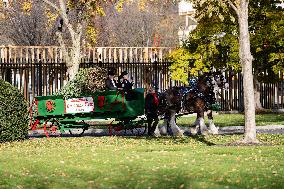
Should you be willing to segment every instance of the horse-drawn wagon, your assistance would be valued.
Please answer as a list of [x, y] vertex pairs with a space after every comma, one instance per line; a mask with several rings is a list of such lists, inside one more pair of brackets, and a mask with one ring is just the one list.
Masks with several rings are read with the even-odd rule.
[[[113, 90], [99, 91], [83, 95], [80, 97], [66, 99], [62, 96], [39, 96], [35, 98], [30, 109], [30, 126], [31, 130], [43, 129], [47, 137], [52, 133], [62, 133], [69, 131], [72, 135], [74, 130], [81, 129], [81, 134], [91, 126], [87, 121], [99, 119], [111, 119], [115, 120], [109, 124], [109, 134], [112, 135], [112, 132], [123, 130], [131, 130], [133, 134], [143, 135], [147, 129], [147, 123], [151, 129], [158, 128], [156, 124], [151, 125], [151, 118], [147, 122], [145, 118], [137, 118], [143, 116], [145, 112], [144, 88], [138, 88], [129, 90]], [[208, 129], [204, 121], [205, 112], [208, 111], [207, 115], [209, 124], [209, 131], [214, 134], [218, 134], [218, 128], [214, 126], [212, 111], [221, 108], [216, 101], [215, 95], [219, 88], [225, 86], [225, 78], [217, 74], [209, 73], [200, 76], [196, 82], [189, 87], [173, 87], [158, 95], [157, 116], [164, 119], [164, 125], [170, 127], [173, 134], [177, 136], [183, 135], [183, 131], [177, 126], [175, 117], [182, 110], [187, 113], [197, 113], [197, 118], [194, 124], [200, 133], [205, 133]]]
[[[64, 99], [63, 96], [52, 95], [50, 96], [36, 96], [30, 108], [30, 126], [31, 130], [43, 129], [47, 137], [51, 134], [61, 134], [66, 132], [70, 132], [70, 134], [74, 134], [73, 130], [80, 130], [79, 134], [83, 134], [90, 126], [87, 121], [98, 119], [107, 119], [112, 118], [113, 120], [109, 125], [109, 132], [111, 135], [113, 131], [124, 130], [131, 130], [135, 134], [141, 135], [145, 133], [146, 129], [146, 123], [143, 118], [137, 119], [140, 116], [144, 115], [144, 88], [138, 88], [127, 92], [121, 90], [113, 91], [99, 91], [92, 94], [87, 94], [80, 97]], [[112, 122], [115, 121], [115, 124]]]

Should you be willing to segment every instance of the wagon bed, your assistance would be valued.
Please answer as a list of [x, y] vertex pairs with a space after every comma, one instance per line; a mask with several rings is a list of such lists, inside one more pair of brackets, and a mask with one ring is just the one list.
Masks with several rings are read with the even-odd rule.
[[89, 124], [85, 123], [86, 120], [103, 119], [107, 119], [112, 118], [119, 122], [115, 125], [110, 122], [109, 129], [111, 135], [114, 129], [115, 131], [120, 130], [125, 130], [141, 128], [144, 134], [146, 127], [145, 121], [135, 119], [139, 116], [144, 115], [144, 88], [138, 88], [130, 91], [107, 91], [97, 92], [90, 94], [86, 94], [79, 97], [64, 99], [63, 96], [54, 95], [48, 96], [36, 96], [30, 108], [30, 126], [31, 130], [43, 129], [47, 137], [51, 134], [59, 133], [61, 134], [68, 131], [72, 134], [72, 130], [81, 129], [82, 133], [89, 128]]

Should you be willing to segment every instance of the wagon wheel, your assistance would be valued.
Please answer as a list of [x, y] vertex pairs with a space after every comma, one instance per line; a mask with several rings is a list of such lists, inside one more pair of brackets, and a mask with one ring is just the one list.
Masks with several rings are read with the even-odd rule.
[[[59, 130], [60, 129], [60, 125], [59, 121], [54, 118], [49, 118], [51, 119], [46, 120], [44, 124], [44, 132], [47, 138], [49, 138], [50, 133], [53, 136], [61, 136], [61, 133]], [[59, 131], [60, 133], [56, 132]]]
[[133, 135], [138, 136], [142, 136], [146, 133], [147, 127], [147, 123], [145, 122], [138, 123], [140, 122], [137, 123], [137, 124], [132, 130]]
[[135, 133], [134, 128], [132, 120], [128, 119], [124, 120], [121, 122], [121, 134], [125, 136], [126, 135], [131, 134], [129, 133], [130, 131], [132, 135], [135, 135], [136, 131]]
[[114, 136], [121, 135], [123, 131], [124, 134], [126, 134], [126, 129], [123, 123], [121, 122], [117, 123], [119, 124], [113, 125], [112, 126], [112, 122], [110, 125], [109, 134]]
[[73, 136], [82, 136], [87, 129], [85, 127], [83, 128], [69, 129], [69, 133]]
[[31, 130], [36, 130], [37, 126], [40, 122], [40, 120], [34, 118], [35, 112], [37, 111], [36, 108], [36, 100], [33, 100], [33, 101], [30, 107], [29, 108], [29, 125]]
[[[69, 129], [69, 133], [73, 136], [82, 136], [87, 129], [88, 131], [88, 128], [86, 127], [82, 127], [84, 128], [79, 128]], [[84, 123], [86, 122], [82, 121], [83, 124], [86, 124]]]

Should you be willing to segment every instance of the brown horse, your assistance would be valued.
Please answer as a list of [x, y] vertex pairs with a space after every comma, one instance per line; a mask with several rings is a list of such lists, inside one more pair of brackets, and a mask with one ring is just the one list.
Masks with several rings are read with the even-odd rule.
[[[183, 135], [183, 131], [176, 125], [176, 114], [182, 110], [188, 113], [197, 113], [197, 117], [195, 122], [192, 126], [196, 126], [197, 133], [202, 134], [209, 132], [213, 134], [218, 134], [218, 128], [216, 128], [213, 121], [212, 108], [212, 104], [214, 104], [216, 100], [215, 97], [215, 93], [220, 87], [224, 87], [226, 81], [221, 72], [216, 72], [214, 73], [207, 73], [201, 76], [193, 82], [191, 82], [191, 86], [186, 88], [184, 87], [174, 87], [163, 92], [160, 96], [159, 101], [160, 101], [159, 108], [159, 114], [164, 116], [164, 122], [163, 126], [169, 125], [171, 129], [174, 136], [179, 136]], [[204, 120], [204, 115], [206, 111], [207, 113], [209, 125], [209, 130], [206, 126]], [[158, 126], [155, 131], [156, 135], [160, 134]], [[165, 133], [166, 130], [162, 127]]]
[[[183, 135], [183, 131], [176, 125], [176, 119], [175, 115], [182, 109], [182, 100], [183, 96], [182, 91], [180, 87], [174, 87], [170, 89], [169, 89], [159, 95], [159, 104], [158, 111], [159, 115], [163, 116], [164, 120], [164, 122], [163, 126], [164, 126], [170, 126], [172, 132], [174, 136], [181, 136]], [[161, 134], [160, 133], [157, 126], [155, 131], [154, 133], [159, 136]], [[165, 127], [164, 128], [164, 132], [167, 132], [167, 129], [165, 131]]]

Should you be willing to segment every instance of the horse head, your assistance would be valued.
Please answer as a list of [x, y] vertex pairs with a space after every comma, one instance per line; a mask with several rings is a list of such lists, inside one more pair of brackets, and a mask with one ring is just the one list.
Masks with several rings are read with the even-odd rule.
[[171, 110], [175, 110], [177, 113], [181, 108], [181, 104], [183, 96], [179, 87], [175, 87], [168, 89], [159, 95], [159, 110], [160, 114], [164, 114], [166, 111]]

